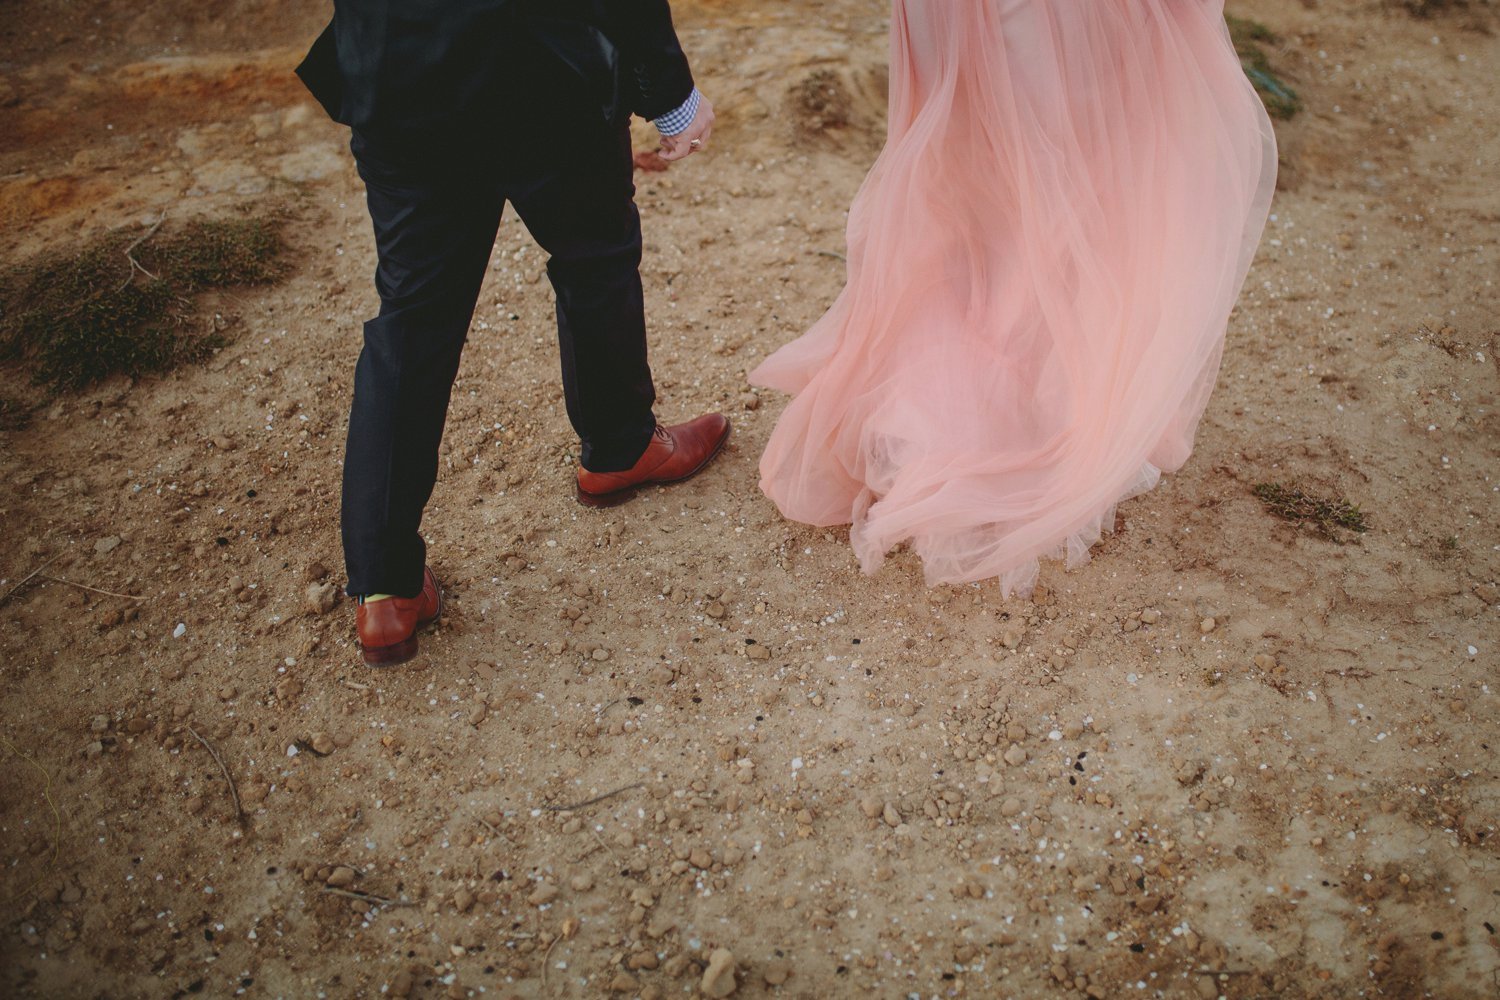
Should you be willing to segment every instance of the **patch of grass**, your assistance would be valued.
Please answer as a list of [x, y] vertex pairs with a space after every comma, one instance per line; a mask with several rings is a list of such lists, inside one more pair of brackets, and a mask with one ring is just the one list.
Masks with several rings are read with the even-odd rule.
[[1226, 15], [1231, 39], [1245, 71], [1272, 117], [1288, 121], [1301, 109], [1301, 101], [1295, 90], [1283, 80], [1271, 65], [1263, 47], [1277, 43], [1278, 37], [1264, 24], [1252, 20]]
[[1338, 533], [1340, 528], [1362, 534], [1369, 526], [1363, 512], [1356, 506], [1341, 498], [1336, 500], [1320, 497], [1306, 491], [1296, 484], [1286, 485], [1279, 483], [1259, 483], [1252, 490], [1269, 512], [1285, 520], [1309, 525], [1329, 540], [1342, 541]]
[[110, 232], [76, 248], [44, 254], [0, 273], [0, 360], [23, 365], [34, 383], [59, 391], [77, 390], [119, 373], [135, 376], [168, 370], [203, 357], [224, 343], [218, 334], [196, 328], [192, 297], [208, 289], [272, 283], [285, 274], [284, 251], [279, 222], [264, 217], [239, 220], [198, 220], [165, 234], [154, 228]]
[[29, 421], [30, 415], [30, 410], [17, 401], [6, 397], [0, 397], [0, 431], [18, 430], [24, 428]]

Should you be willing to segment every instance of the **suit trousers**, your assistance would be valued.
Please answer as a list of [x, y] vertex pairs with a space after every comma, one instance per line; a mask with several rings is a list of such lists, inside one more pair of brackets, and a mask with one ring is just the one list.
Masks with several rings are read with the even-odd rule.
[[343, 478], [342, 533], [350, 595], [385, 593], [409, 597], [421, 592], [425, 547], [418, 528], [436, 482], [441, 438], [453, 383], [505, 204], [508, 200], [549, 259], [546, 269], [554, 290], [566, 412], [582, 443], [581, 462], [593, 472], [629, 469], [645, 450], [655, 426], [639, 267], [643, 242], [634, 195], [629, 127], [595, 120], [534, 143], [397, 142], [356, 132], [350, 145], [366, 189], [378, 256], [375, 282], [380, 302], [379, 315], [364, 325], [364, 346], [357, 362]]

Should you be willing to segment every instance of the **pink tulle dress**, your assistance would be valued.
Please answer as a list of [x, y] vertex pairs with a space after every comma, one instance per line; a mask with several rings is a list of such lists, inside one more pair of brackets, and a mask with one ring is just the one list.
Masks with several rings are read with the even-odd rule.
[[1113, 521], [1115, 506], [1184, 464], [1216, 377], [1227, 321], [1266, 221], [1276, 172], [1275, 139], [1267, 116], [1231, 48], [1220, 0], [893, 0], [888, 141], [850, 208], [847, 286], [820, 322], [753, 370], [751, 382], [793, 394], [760, 462], [761, 487], [787, 518], [816, 525], [852, 524], [851, 540], [864, 571], [875, 572], [890, 549], [905, 541], [921, 557], [929, 584], [999, 579], [1005, 594], [1030, 592], [1043, 556], [1079, 563]]

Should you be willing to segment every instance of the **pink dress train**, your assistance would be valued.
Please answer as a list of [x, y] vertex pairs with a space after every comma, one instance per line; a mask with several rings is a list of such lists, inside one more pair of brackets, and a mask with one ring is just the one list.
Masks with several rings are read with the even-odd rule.
[[761, 487], [787, 518], [818, 525], [852, 524], [851, 540], [865, 572], [875, 572], [890, 549], [905, 541], [920, 555], [929, 584], [999, 578], [1005, 593], [1030, 591], [1042, 557], [1065, 556], [1073, 566], [1112, 524], [1115, 505], [1185, 463], [1217, 373], [1227, 321], [1267, 218], [1277, 162], [1271, 124], [1231, 48], [1219, 0], [893, 0], [888, 142], [850, 207], [847, 286], [822, 320], [753, 370], [751, 381], [793, 394], [760, 462]]

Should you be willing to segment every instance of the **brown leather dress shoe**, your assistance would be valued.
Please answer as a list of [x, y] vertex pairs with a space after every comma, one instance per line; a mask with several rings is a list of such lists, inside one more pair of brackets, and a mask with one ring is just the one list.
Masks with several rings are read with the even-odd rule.
[[658, 426], [644, 453], [631, 469], [617, 472], [598, 473], [579, 468], [577, 474], [577, 497], [580, 502], [589, 507], [610, 507], [630, 499], [641, 486], [676, 482], [689, 478], [706, 466], [722, 447], [730, 433], [730, 422], [723, 414], [711, 413], [686, 423], [668, 427]]
[[393, 597], [359, 605], [356, 613], [359, 644], [364, 661], [371, 666], [391, 666], [406, 662], [416, 655], [418, 647], [416, 631], [439, 618], [443, 605], [440, 587], [431, 567], [424, 567], [423, 591], [414, 598]]

